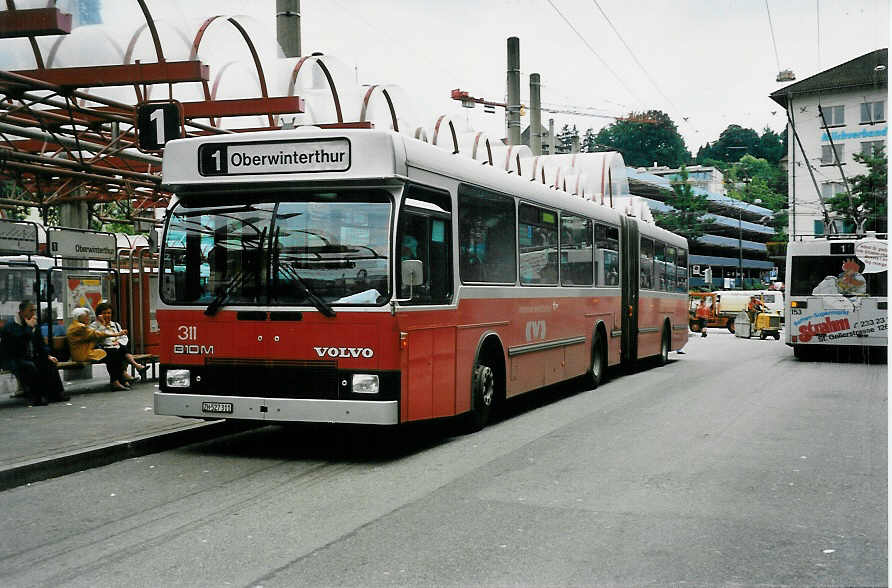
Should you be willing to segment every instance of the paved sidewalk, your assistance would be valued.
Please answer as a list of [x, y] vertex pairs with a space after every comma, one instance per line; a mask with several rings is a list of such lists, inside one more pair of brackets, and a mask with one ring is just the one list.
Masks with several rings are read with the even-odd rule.
[[93, 379], [65, 383], [66, 393], [72, 397], [68, 402], [51, 403], [46, 406], [28, 406], [23, 398], [10, 398], [8, 392], [0, 397], [0, 490], [117, 461], [207, 439], [222, 434], [230, 427], [222, 421], [206, 421], [154, 415], [152, 396], [158, 382], [151, 380], [135, 384], [130, 391], [108, 391], [107, 374], [98, 374]]

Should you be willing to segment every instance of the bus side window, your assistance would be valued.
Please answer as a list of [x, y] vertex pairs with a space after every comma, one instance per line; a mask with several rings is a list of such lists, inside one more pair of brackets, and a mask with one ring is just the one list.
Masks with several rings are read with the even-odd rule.
[[527, 285], [553, 285], [558, 283], [558, 262], [557, 257], [558, 247], [557, 214], [551, 211], [526, 204], [520, 204], [519, 208], [518, 237], [520, 248], [519, 262], [521, 283]]
[[430, 249], [429, 253], [430, 267], [430, 297], [432, 302], [449, 302], [452, 296], [451, 247], [451, 223], [441, 219], [431, 219], [430, 226]]
[[655, 242], [655, 252], [654, 257], [655, 261], [654, 266], [655, 272], [654, 289], [664, 291], [668, 291], [666, 279], [667, 271], [665, 262], [666, 258], [666, 248], [664, 244], [660, 242]]
[[677, 292], [678, 290], [676, 272], [676, 247], [666, 247], [666, 288], [663, 288], [670, 292]]
[[654, 243], [652, 239], [641, 237], [640, 254], [640, 288], [645, 289], [654, 289], [653, 278], [653, 269]]
[[[683, 249], [677, 249], [677, 292], [688, 292], [688, 270], [687, 251]], [[712, 288], [710, 283], [707, 287]]]
[[[438, 211], [419, 210], [415, 208], [405, 209], [401, 214], [397, 236], [400, 252], [396, 264], [397, 284], [400, 299], [408, 299], [402, 304], [447, 304], [451, 302], [453, 292], [451, 242], [451, 224], [448, 213], [437, 204]], [[413, 287], [403, 286], [401, 262], [410, 259], [421, 260], [423, 273], [422, 284]], [[414, 187], [409, 194], [410, 199], [422, 199], [425, 193]], [[423, 206], [416, 200], [409, 200], [408, 205]]]
[[594, 230], [595, 234], [596, 259], [595, 278], [596, 286], [619, 286], [619, 265], [618, 261], [619, 241], [618, 228], [599, 224], [595, 224]]
[[471, 186], [461, 185], [458, 192], [459, 254], [459, 269], [462, 282], [493, 283], [514, 283], [516, 279], [515, 207], [513, 198]]
[[562, 213], [561, 218], [561, 236], [560, 247], [561, 265], [560, 269], [562, 285], [584, 285], [589, 286], [593, 284], [593, 257], [592, 234], [592, 221], [578, 216]]

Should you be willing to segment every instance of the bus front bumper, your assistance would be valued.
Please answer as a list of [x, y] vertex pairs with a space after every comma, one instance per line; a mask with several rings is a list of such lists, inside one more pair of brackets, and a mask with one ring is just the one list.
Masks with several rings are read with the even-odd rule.
[[186, 417], [261, 420], [273, 422], [316, 422], [373, 425], [394, 425], [399, 423], [399, 410], [398, 401], [330, 400], [244, 397], [174, 394], [155, 391], [154, 396], [154, 414]]

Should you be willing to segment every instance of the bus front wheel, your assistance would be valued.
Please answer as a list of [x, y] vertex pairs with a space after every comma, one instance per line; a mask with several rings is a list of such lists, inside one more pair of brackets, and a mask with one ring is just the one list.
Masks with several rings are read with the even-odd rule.
[[727, 325], [727, 329], [728, 329], [730, 333], [735, 334], [735, 330], [734, 319], [732, 318], [728, 320]]

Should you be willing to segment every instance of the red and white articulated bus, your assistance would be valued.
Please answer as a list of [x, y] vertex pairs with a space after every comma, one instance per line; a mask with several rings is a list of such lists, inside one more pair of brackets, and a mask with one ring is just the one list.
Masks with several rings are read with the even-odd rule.
[[161, 334], [160, 385], [154, 400], [156, 414], [190, 417], [389, 425], [464, 414], [472, 428], [483, 427], [498, 402], [537, 388], [585, 375], [597, 386], [608, 366], [650, 357], [662, 364], [688, 341], [687, 244], [683, 238], [620, 212], [390, 131], [315, 128], [178, 140], [166, 145], [163, 184], [177, 195], [168, 212], [161, 250], [159, 322]]

